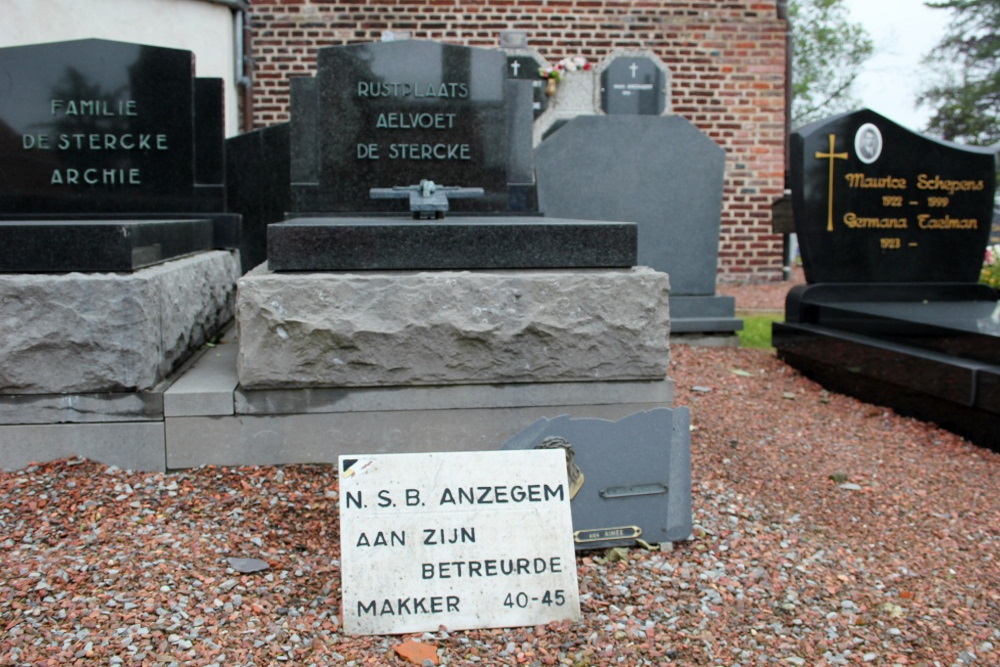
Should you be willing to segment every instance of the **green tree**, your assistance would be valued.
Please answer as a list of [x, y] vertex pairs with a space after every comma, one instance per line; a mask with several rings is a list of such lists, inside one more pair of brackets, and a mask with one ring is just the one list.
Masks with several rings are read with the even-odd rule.
[[792, 125], [798, 126], [833, 113], [857, 108], [859, 104], [851, 89], [865, 62], [873, 53], [873, 42], [862, 25], [851, 22], [842, 0], [790, 0], [789, 5], [793, 44], [792, 109]]
[[924, 3], [930, 8], [951, 10], [952, 16], [944, 38], [923, 60], [936, 74], [936, 80], [919, 95], [918, 104], [933, 108], [933, 114], [926, 130], [945, 139], [976, 145], [990, 145], [1000, 142], [1000, 0], [948, 0]]

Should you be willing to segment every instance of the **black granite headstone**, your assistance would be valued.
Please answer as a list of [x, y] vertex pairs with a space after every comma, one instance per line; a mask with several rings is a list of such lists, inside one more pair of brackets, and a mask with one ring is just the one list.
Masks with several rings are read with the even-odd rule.
[[192, 52], [96, 39], [72, 41], [0, 48], [0, 239], [0, 272], [128, 271], [206, 249], [237, 246], [240, 226], [238, 216], [226, 213], [223, 81], [194, 77]]
[[193, 54], [187, 51], [94, 39], [0, 48], [0, 211], [6, 214], [224, 211], [222, 81], [193, 77]]
[[793, 133], [790, 161], [793, 210], [808, 285], [795, 286], [786, 297], [785, 322], [773, 324], [772, 340], [780, 358], [831, 389], [892, 407], [900, 413], [931, 420], [980, 444], [1000, 449], [1000, 338], [998, 293], [978, 280], [990, 231], [996, 168], [995, 149], [965, 148], [914, 133], [867, 109], [828, 118]]
[[792, 134], [790, 166], [794, 216], [807, 282], [883, 283], [976, 282], [990, 232], [996, 169], [995, 149], [963, 147], [912, 132], [868, 109], [835, 116], [806, 126]]
[[267, 224], [284, 218], [290, 199], [289, 173], [291, 160], [289, 123], [282, 123], [232, 137], [227, 140], [227, 194], [230, 210], [238, 212], [244, 221], [240, 244], [242, 269], [248, 271], [267, 260]]
[[[370, 188], [412, 185], [426, 179], [441, 185], [485, 188], [485, 197], [456, 202], [455, 211], [507, 211], [508, 128], [506, 58], [502, 52], [426, 41], [399, 41], [320, 48], [315, 80], [293, 89], [291, 130], [293, 149], [292, 211], [353, 212], [387, 211], [387, 202], [369, 199]], [[405, 202], [394, 202], [397, 210], [406, 211]]]
[[664, 71], [649, 57], [619, 56], [611, 60], [601, 73], [601, 108], [609, 115], [622, 114], [659, 115], [664, 112], [666, 101], [666, 77]]

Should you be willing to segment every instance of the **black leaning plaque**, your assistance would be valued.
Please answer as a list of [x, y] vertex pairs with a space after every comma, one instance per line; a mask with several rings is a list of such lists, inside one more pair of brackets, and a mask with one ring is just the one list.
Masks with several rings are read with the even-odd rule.
[[964, 147], [915, 133], [868, 109], [830, 117], [806, 126], [792, 134], [790, 161], [793, 213], [807, 281], [811, 283], [890, 283], [977, 282], [990, 230], [997, 159], [993, 149]]
[[413, 220], [357, 217], [329, 218], [296, 218], [268, 226], [268, 268], [274, 271], [417, 270], [564, 268], [629, 268], [636, 265], [638, 228], [634, 223], [507, 217], [455, 217], [425, 222]]
[[[387, 203], [369, 198], [370, 188], [414, 185], [425, 179], [445, 186], [482, 187], [487, 192], [483, 198], [456, 202], [455, 211], [507, 211], [507, 161], [506, 58], [501, 51], [413, 40], [320, 48], [314, 86], [304, 86], [292, 98], [292, 146], [303, 146], [311, 155], [293, 156], [293, 210], [320, 212], [386, 212]], [[405, 202], [399, 201], [391, 210], [406, 211]]]
[[660, 115], [665, 110], [666, 100], [666, 79], [664, 71], [649, 57], [620, 56], [613, 59], [601, 73], [601, 108], [609, 115], [621, 114]]
[[193, 54], [188, 51], [95, 39], [0, 48], [0, 211], [4, 215], [51, 213], [148, 213], [164, 211], [224, 212], [222, 87], [220, 81], [193, 77]]
[[0, 220], [0, 272], [22, 273], [99, 272], [131, 271], [213, 247], [215, 225], [210, 218], [201, 219], [141, 220]]

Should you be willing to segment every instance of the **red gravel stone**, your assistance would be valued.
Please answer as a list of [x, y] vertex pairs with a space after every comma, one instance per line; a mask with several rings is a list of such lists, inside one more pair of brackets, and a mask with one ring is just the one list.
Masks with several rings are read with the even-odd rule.
[[[694, 535], [668, 551], [629, 550], [624, 560], [605, 560], [599, 551], [577, 556], [583, 622], [540, 627], [425, 633], [420, 641], [437, 646], [442, 665], [837, 665], [999, 665], [1000, 656], [1000, 495], [997, 488], [1000, 457], [936, 427], [823, 389], [764, 351], [677, 345], [672, 348], [670, 373], [676, 382], [676, 404], [691, 407]], [[393, 665], [399, 637], [349, 637], [341, 634], [336, 467], [332, 466], [205, 468], [170, 474], [132, 473], [73, 458], [0, 475], [0, 665]], [[266, 571], [244, 575], [229, 568], [227, 558], [260, 558], [271, 565]]]

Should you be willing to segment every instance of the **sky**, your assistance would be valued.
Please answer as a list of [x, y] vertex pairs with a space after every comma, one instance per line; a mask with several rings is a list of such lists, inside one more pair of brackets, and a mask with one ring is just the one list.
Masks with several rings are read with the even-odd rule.
[[844, 0], [844, 5], [849, 9], [851, 21], [862, 24], [874, 42], [875, 54], [867, 61], [854, 89], [855, 96], [863, 105], [912, 130], [922, 131], [930, 117], [930, 110], [925, 107], [915, 108], [916, 95], [923, 89], [928, 75], [919, 61], [940, 41], [950, 17], [948, 10], [926, 8], [922, 0]]

